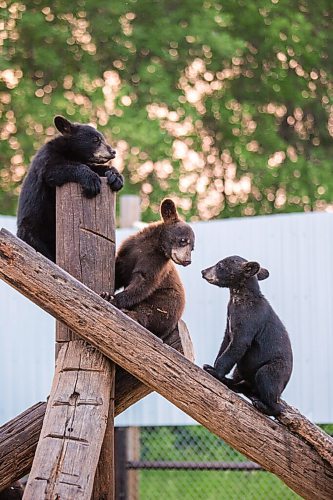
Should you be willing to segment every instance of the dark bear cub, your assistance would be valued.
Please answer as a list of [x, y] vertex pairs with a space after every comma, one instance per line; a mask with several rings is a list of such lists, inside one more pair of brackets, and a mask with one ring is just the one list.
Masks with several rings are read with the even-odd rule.
[[[283, 408], [279, 399], [291, 376], [293, 360], [291, 346], [288, 334], [284, 326], [268, 302], [260, 291], [258, 280], [265, 280], [269, 275], [268, 271], [264, 269], [256, 262], [249, 262], [239, 256], [232, 256], [222, 260], [215, 265], [202, 271], [202, 275], [209, 283], [230, 289], [230, 297], [227, 314], [227, 324], [223, 341], [213, 367], [209, 365], [204, 365], [204, 369], [233, 390], [241, 393], [250, 398], [257, 409], [266, 414], [276, 416], [280, 414]], [[234, 366], [235, 368], [231, 379], [225, 377]]]
[[185, 304], [185, 292], [174, 263], [184, 266], [191, 264], [191, 253], [194, 247], [194, 234], [190, 226], [179, 219], [175, 205], [171, 199], [165, 199], [161, 204], [161, 210], [162, 221], [150, 224], [138, 233], [127, 238], [122, 244], [116, 256], [115, 271], [115, 289], [117, 290], [124, 286], [124, 290], [112, 297], [107, 293], [102, 294], [103, 297], [153, 333], [162, 338], [170, 334], [175, 328], [183, 312]]
[[24, 492], [23, 487], [20, 481], [17, 481], [11, 485], [0, 492], [0, 500], [18, 500], [22, 499], [23, 495]]
[[19, 201], [17, 222], [18, 226], [17, 235], [35, 249], [53, 261], [55, 261], [55, 219], [56, 187], [69, 182], [75, 182], [81, 185], [85, 196], [94, 197], [100, 192], [101, 176], [106, 176], [111, 189], [116, 192], [123, 187], [123, 178], [115, 168], [106, 164], [117, 154], [106, 142], [104, 136], [93, 127], [83, 124], [73, 123], [60, 116], [56, 116], [54, 122], [57, 129], [61, 134], [41, 147], [33, 159], [27, 175], [23, 183]]

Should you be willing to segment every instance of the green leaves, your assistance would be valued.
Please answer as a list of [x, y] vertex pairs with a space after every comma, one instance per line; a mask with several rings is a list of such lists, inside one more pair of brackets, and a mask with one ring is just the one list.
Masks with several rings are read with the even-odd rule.
[[324, 209], [333, 203], [331, 165], [333, 128], [332, 107], [332, 68], [329, 63], [333, 40], [330, 22], [333, 13], [330, 0], [309, 1], [263, 0], [256, 2], [231, 0], [222, 4], [207, 0], [160, 1], [74, 0], [70, 6], [60, 1], [33, 0], [25, 3], [11, 3], [3, 10], [4, 34], [0, 60], [1, 151], [0, 184], [0, 212], [13, 214], [20, 183], [32, 155], [54, 132], [52, 122], [54, 114], [63, 114], [74, 120], [95, 122], [118, 150], [115, 165], [125, 172], [126, 182], [125, 192], [141, 193], [145, 218], [156, 218], [160, 199], [167, 193], [176, 198], [185, 216], [202, 219], [301, 210]]

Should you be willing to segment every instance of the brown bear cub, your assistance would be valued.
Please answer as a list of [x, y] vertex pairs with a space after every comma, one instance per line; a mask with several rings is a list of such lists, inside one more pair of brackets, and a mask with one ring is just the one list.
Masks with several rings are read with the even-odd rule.
[[[213, 367], [209, 365], [203, 365], [205, 370], [233, 390], [241, 393], [250, 398], [257, 409], [265, 414], [276, 416], [282, 412], [283, 406], [279, 399], [291, 376], [293, 360], [291, 346], [287, 331], [267, 300], [260, 291], [258, 280], [265, 280], [269, 275], [268, 271], [260, 266], [257, 262], [250, 262], [238, 256], [232, 256], [222, 260], [215, 265], [202, 271], [202, 275], [209, 283], [230, 289], [230, 297], [227, 314], [227, 324], [223, 341]], [[225, 376], [235, 367], [231, 380]]]
[[115, 271], [115, 291], [123, 287], [125, 289], [112, 297], [107, 293], [102, 294], [102, 297], [109, 301], [143, 326], [159, 337], [164, 338], [173, 331], [182, 315], [185, 304], [185, 292], [174, 263], [184, 266], [191, 264], [191, 253], [194, 247], [194, 234], [190, 226], [179, 219], [174, 202], [170, 199], [165, 199], [161, 204], [160, 210], [162, 218], [160, 222], [150, 224], [138, 233], [127, 238], [122, 244], [116, 256]]

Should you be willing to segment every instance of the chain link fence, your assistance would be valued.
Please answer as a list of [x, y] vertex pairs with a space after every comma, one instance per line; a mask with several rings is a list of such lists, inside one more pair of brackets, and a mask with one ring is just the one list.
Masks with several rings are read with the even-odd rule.
[[138, 460], [128, 464], [130, 468], [137, 470], [137, 484], [138, 492], [134, 499], [147, 500], [233, 500], [245, 499], [258, 500], [263, 499], [286, 500], [300, 498], [288, 488], [285, 484], [272, 474], [262, 470], [255, 464], [229, 446], [220, 439], [201, 426], [171, 426], [169, 427], [141, 427], [139, 437], [139, 448], [137, 456]]

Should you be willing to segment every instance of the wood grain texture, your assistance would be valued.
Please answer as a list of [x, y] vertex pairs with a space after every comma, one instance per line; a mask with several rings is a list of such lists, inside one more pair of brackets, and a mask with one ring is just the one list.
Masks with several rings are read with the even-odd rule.
[[37, 444], [41, 430], [46, 408], [46, 402], [39, 402], [19, 415], [15, 418], [0, 427], [0, 491], [6, 488], [19, 479], [20, 479], [30, 471]]
[[[81, 186], [74, 183], [69, 183], [57, 189], [56, 220], [57, 241], [56, 256], [57, 264], [77, 279], [99, 294], [105, 291], [113, 292], [114, 280], [115, 246], [115, 196], [106, 183], [106, 179], [102, 179], [101, 193], [96, 198], [88, 199], [83, 197]], [[56, 328], [56, 343], [61, 343], [75, 338], [75, 334], [68, 330], [67, 326], [58, 322]]]
[[[30, 408], [7, 423], [0, 427], [0, 491], [7, 487], [17, 480], [21, 478], [30, 471], [40, 434], [46, 409], [46, 403], [38, 403]], [[118, 366], [117, 367], [117, 392], [114, 403], [115, 407], [114, 411], [115, 417], [153, 391], [150, 388], [133, 376]], [[187, 352], [187, 354], [192, 356], [193, 348], [189, 350], [189, 343], [188, 332], [185, 324], [182, 321], [179, 330], [174, 331], [165, 339], [165, 343], [182, 353]], [[100, 459], [105, 460], [101, 456]], [[108, 431], [106, 430], [105, 437]]]
[[329, 463], [320, 456], [317, 451], [299, 436], [280, 423], [261, 414], [248, 403], [174, 350], [111, 305], [106, 303], [95, 293], [43, 257], [37, 254], [27, 245], [3, 229], [0, 233], [0, 275], [9, 284], [61, 321], [115, 362], [131, 373], [246, 456], [279, 477], [298, 494], [308, 499], [333, 499], [333, 470]]
[[[106, 179], [102, 179], [101, 193], [96, 197], [89, 200], [83, 196], [81, 186], [74, 183], [69, 183], [57, 189], [57, 264], [99, 294], [106, 290], [112, 293], [114, 289], [115, 243], [115, 195], [107, 184]], [[111, 373], [111, 396], [106, 429], [96, 473], [92, 498], [96, 500], [112, 500], [114, 496], [114, 478], [113, 463], [114, 445], [113, 441], [114, 423], [114, 386], [115, 366], [110, 361], [108, 367]], [[56, 333], [57, 351], [62, 342], [75, 338], [75, 334], [68, 329], [64, 324], [57, 322]]]
[[278, 421], [285, 425], [288, 429], [301, 437], [311, 446], [313, 446], [317, 453], [333, 467], [333, 442], [331, 437], [327, 435], [324, 431], [304, 417], [299, 411], [299, 410], [289, 405], [283, 400], [284, 408], [283, 413], [277, 417]]
[[[56, 331], [56, 355], [62, 354], [62, 360], [57, 365], [57, 370], [39, 443], [24, 498], [36, 498], [44, 489], [46, 496], [52, 498], [57, 495], [64, 499], [76, 497], [90, 499], [94, 480], [93, 478], [97, 467], [94, 498], [113, 499], [113, 460], [105, 460], [105, 456], [113, 457], [113, 402], [109, 408], [111, 391], [114, 384], [115, 369], [114, 364], [83, 342], [63, 323], [57, 322]], [[114, 279], [115, 246], [114, 195], [103, 178], [100, 195], [89, 200], [83, 196], [81, 185], [73, 183], [66, 184], [56, 190], [56, 256], [57, 264], [92, 289], [99, 293], [105, 290], [113, 291]], [[80, 431], [74, 437], [67, 433], [68, 428], [80, 427]], [[60, 400], [66, 409], [60, 416], [58, 406]], [[81, 379], [88, 383], [86, 388], [83, 383], [78, 392], [77, 385]], [[103, 442], [102, 460], [97, 468]], [[69, 415], [69, 409], [74, 405], [74, 413]], [[84, 359], [85, 367], [79, 365]], [[106, 428], [108, 436], [104, 441]], [[66, 423], [71, 418], [70, 427]], [[89, 397], [84, 393], [87, 388]]]
[[112, 378], [108, 359], [93, 347], [80, 340], [75, 340], [64, 344], [60, 350], [56, 364], [56, 370], [41, 433], [29, 478], [24, 494], [24, 499], [52, 499], [56, 498], [67, 499], [90, 499], [93, 486], [93, 478], [97, 465], [104, 436], [109, 408], [110, 390]]

